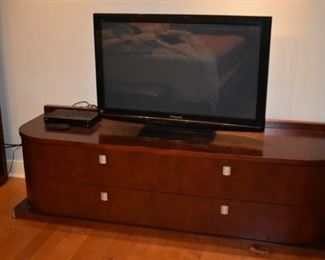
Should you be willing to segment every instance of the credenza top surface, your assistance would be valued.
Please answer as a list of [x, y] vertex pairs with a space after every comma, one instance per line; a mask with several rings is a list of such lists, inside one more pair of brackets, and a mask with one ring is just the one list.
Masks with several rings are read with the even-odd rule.
[[113, 145], [117, 147], [132, 147], [132, 149], [151, 149], [156, 151], [161, 150], [171, 152], [199, 152], [212, 154], [218, 154], [218, 156], [233, 157], [242, 157], [260, 160], [280, 160], [297, 163], [319, 163], [325, 166], [325, 124], [311, 124], [295, 122], [268, 122], [264, 132], [243, 132], [217, 131], [214, 140], [206, 145], [185, 143], [187, 142], [146, 139], [136, 137], [143, 125], [142, 124], [117, 121], [104, 119], [91, 128], [87, 128], [73, 127], [69, 130], [61, 131], [48, 130], [45, 126], [42, 115], [41, 115], [23, 125], [20, 129], [21, 139], [61, 144], [72, 143], [97, 145], [103, 147], [103, 145]]

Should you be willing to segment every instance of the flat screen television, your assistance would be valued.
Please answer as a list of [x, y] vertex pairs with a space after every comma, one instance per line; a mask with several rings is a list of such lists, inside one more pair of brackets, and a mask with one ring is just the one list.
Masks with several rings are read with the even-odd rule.
[[264, 131], [271, 27], [272, 17], [193, 15], [105, 14], [94, 14], [94, 28], [98, 106], [100, 115], [105, 118], [140, 122], [146, 125], [140, 135], [182, 138], [182, 136], [212, 136], [216, 130]]

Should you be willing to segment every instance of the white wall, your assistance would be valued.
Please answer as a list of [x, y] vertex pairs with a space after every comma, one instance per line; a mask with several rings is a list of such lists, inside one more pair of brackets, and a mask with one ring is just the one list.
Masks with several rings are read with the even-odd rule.
[[30, 1], [0, 0], [1, 15], [0, 26], [2, 85], [0, 90], [5, 129], [6, 142], [19, 142], [18, 129], [20, 125], [41, 113], [45, 103], [68, 105], [80, 100], [87, 100], [96, 104], [95, 71], [92, 16], [94, 12], [138, 13], [169, 13], [243, 15], [273, 16], [267, 111], [268, 118], [316, 121], [325, 122], [325, 0], [319, 0], [250, 0], [197, 1], [191, 0], [116, 0], [104, 1], [66, 0]]

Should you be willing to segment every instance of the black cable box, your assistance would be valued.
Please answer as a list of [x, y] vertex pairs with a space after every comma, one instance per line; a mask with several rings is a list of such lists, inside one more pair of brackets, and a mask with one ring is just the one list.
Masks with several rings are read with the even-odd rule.
[[84, 111], [80, 110], [62, 109], [56, 109], [56, 110], [49, 112], [45, 113], [44, 116], [44, 120], [45, 124], [66, 124], [72, 126], [85, 127], [89, 128], [96, 124], [100, 119], [99, 115], [97, 111]]

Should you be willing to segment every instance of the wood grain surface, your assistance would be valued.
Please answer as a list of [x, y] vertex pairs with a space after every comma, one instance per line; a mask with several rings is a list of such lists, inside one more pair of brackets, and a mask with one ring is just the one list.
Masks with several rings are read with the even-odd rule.
[[297, 248], [265, 243], [261, 244], [256, 248], [268, 249], [263, 251], [250, 250], [253, 242], [248, 240], [236, 241], [224, 238], [184, 233], [113, 224], [66, 219], [54, 220], [46, 222], [16, 219], [12, 218], [12, 208], [26, 196], [24, 180], [11, 178], [0, 190], [0, 259], [4, 260], [15, 259], [43, 259], [73, 259], [140, 260], [169, 260], [173, 259], [192, 260], [196, 259], [205, 260], [230, 260], [235, 259], [246, 260], [250, 259], [303, 260], [323, 260], [325, 256], [315, 251], [307, 251]]
[[213, 141], [206, 145], [200, 145], [183, 142], [163, 140], [163, 142], [152, 139], [136, 138], [136, 136], [143, 126], [142, 124], [115, 121], [104, 119], [90, 129], [86, 128], [74, 127], [65, 131], [59, 131], [47, 130], [42, 115], [25, 124], [20, 129], [20, 135], [26, 139], [43, 142], [60, 144], [77, 143], [82, 143], [85, 148], [89, 145], [100, 147], [113, 145], [117, 146], [121, 149], [133, 149], [138, 151], [151, 149], [168, 150], [168, 153], [180, 151], [187, 152], [203, 152], [213, 154], [217, 153], [222, 154], [225, 158], [230, 157], [240, 160], [242, 156], [251, 156], [251, 160], [263, 161], [264, 160], [279, 162], [289, 162], [294, 160], [296, 164], [318, 163], [325, 164], [325, 124], [313, 124], [281, 122], [270, 122], [270, 127], [265, 129], [265, 133], [218, 131]]
[[[41, 116], [20, 127], [20, 133], [22, 137], [28, 203], [33, 209], [47, 214], [136, 225], [234, 237], [241, 239], [248, 239], [300, 245], [314, 245], [323, 241], [325, 234], [325, 132], [321, 124], [275, 123], [263, 133], [239, 132], [218, 132], [214, 140], [208, 145], [204, 145], [137, 138], [141, 125], [109, 120], [103, 120], [92, 129], [74, 127], [66, 131], [47, 130]], [[220, 209], [224, 204], [230, 208], [230, 213], [226, 215], [220, 214]], [[221, 169], [225, 166], [231, 167], [231, 176], [224, 176]], [[106, 156], [107, 164], [100, 164], [98, 160], [100, 154]], [[108, 201], [100, 201], [101, 192], [108, 193]]]

